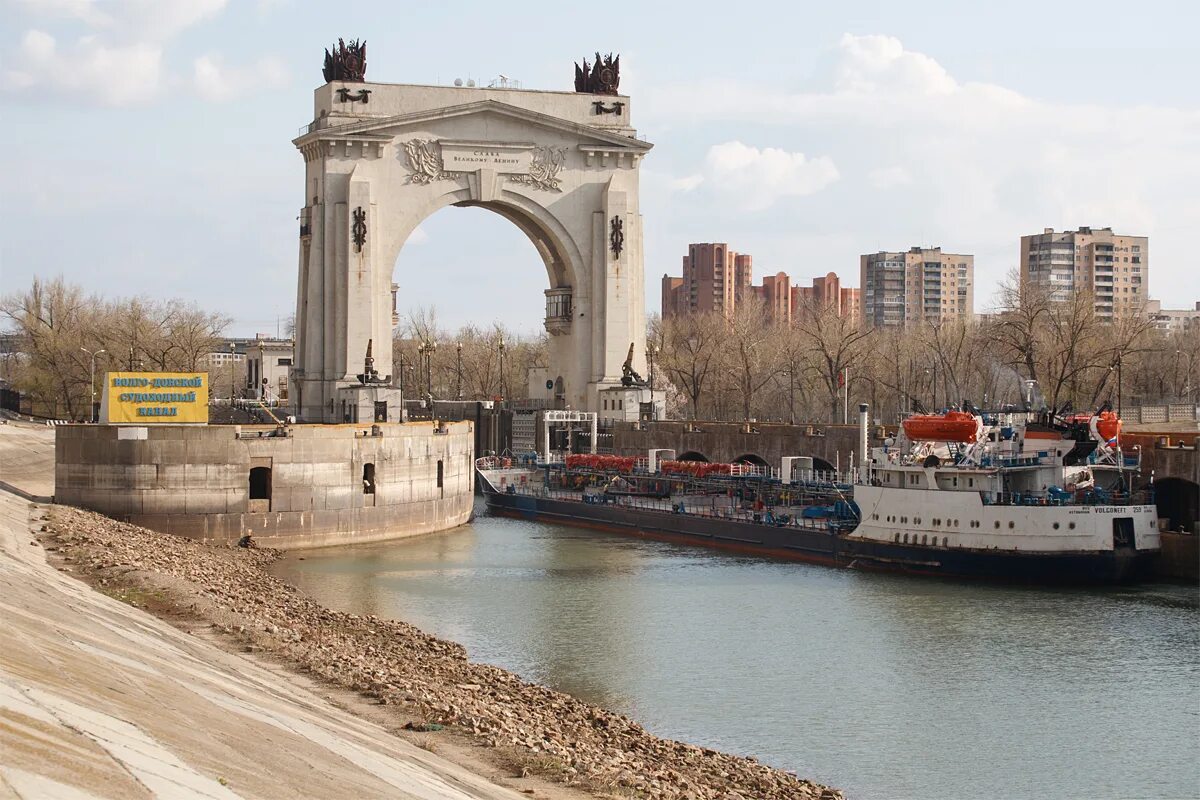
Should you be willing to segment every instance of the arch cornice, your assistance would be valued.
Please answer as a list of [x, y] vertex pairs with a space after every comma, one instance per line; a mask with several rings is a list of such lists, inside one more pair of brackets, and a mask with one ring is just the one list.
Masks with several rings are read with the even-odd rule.
[[490, 99], [445, 108], [384, 117], [343, 125], [316, 129], [293, 140], [295, 146], [303, 151], [308, 145], [324, 141], [335, 142], [348, 140], [366, 145], [382, 144], [392, 138], [380, 132], [418, 126], [426, 123], [446, 120], [483, 113], [493, 113], [583, 139], [588, 139], [599, 145], [608, 145], [605, 150], [618, 150], [639, 155], [645, 154], [654, 146], [650, 143], [632, 136], [597, 127], [585, 125], [527, 109], [521, 108]]

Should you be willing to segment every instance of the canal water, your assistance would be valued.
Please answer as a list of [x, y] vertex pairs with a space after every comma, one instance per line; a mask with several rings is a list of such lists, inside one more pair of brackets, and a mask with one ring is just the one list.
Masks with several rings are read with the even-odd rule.
[[705, 551], [548, 524], [488, 516], [480, 504], [475, 522], [450, 533], [403, 542], [302, 552], [277, 563], [276, 573], [328, 607], [401, 619], [464, 645], [471, 656], [630, 716], [656, 734], [746, 755], [841, 788], [852, 798], [1200, 798], [1200, 599], [1194, 587], [1159, 585], [1107, 590], [1028, 589], [877, 575]]

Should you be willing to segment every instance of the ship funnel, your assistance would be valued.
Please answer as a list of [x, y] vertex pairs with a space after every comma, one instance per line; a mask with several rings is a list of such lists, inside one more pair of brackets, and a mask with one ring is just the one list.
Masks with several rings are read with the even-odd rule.
[[859, 444], [858, 451], [860, 468], [867, 469], [869, 455], [868, 448], [869, 439], [868, 437], [869, 423], [868, 404], [864, 403], [859, 403]]

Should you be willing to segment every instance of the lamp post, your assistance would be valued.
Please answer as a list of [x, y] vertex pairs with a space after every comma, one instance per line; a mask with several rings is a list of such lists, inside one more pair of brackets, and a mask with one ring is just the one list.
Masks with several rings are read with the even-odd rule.
[[104, 348], [94, 352], [81, 347], [82, 351], [89, 354], [90, 358], [90, 399], [89, 418], [93, 424], [97, 422], [95, 404], [95, 397], [96, 395], [94, 381], [96, 356], [107, 352]]
[[231, 369], [230, 367], [231, 381], [230, 404], [231, 409], [234, 405], [234, 400], [236, 389], [236, 343], [230, 342], [229, 344]]
[[654, 369], [654, 356], [659, 352], [658, 347], [654, 344], [650, 344], [647, 348], [647, 353], [649, 372], [649, 382], [651, 405], [651, 420], [657, 420], [657, 408], [655, 402]]
[[463, 346], [461, 341], [456, 343], [456, 399], [460, 401], [463, 399], [462, 386], [462, 354]]
[[506, 396], [505, 356], [506, 344], [502, 334], [499, 339], [497, 347], [499, 355], [500, 381], [500, 390], [501, 402]]
[[432, 357], [437, 348], [437, 342], [426, 342], [425, 350], [426, 356], [426, 377], [427, 393], [432, 407], [433, 396], [432, 387]]

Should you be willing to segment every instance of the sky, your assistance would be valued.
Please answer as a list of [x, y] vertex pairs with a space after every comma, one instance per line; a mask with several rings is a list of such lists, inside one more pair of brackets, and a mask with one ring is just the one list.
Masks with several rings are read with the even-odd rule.
[[[857, 286], [859, 254], [922, 245], [975, 254], [977, 311], [991, 308], [994, 287], [1017, 262], [1020, 235], [1087, 225], [1150, 237], [1150, 295], [1172, 308], [1191, 307], [1200, 297], [1194, 240], [1200, 229], [1200, 54], [1193, 41], [1200, 11], [1185, 2], [833, 3], [491, 3], [303, 2], [299, 0], [0, 0], [0, 293], [22, 289], [36, 276], [65, 278], [108, 296], [183, 297], [232, 317], [232, 334], [274, 333], [295, 308], [297, 217], [304, 200], [303, 160], [290, 142], [310, 118], [324, 50], [338, 37], [368, 40], [368, 81], [448, 85], [461, 76], [484, 85], [502, 73], [533, 89], [571, 89], [574, 62], [597, 51], [621, 53], [621, 92], [631, 96], [633, 125], [655, 146], [641, 167], [647, 308], [658, 310], [661, 275], [678, 273], [688, 242], [719, 241], [754, 256], [755, 278], [783, 270], [802, 283], [832, 270]], [[447, 208], [426, 220], [394, 266], [401, 311], [433, 306], [443, 327], [496, 322], [533, 334], [540, 328], [547, 277], [538, 253], [512, 224], [484, 210]]]

